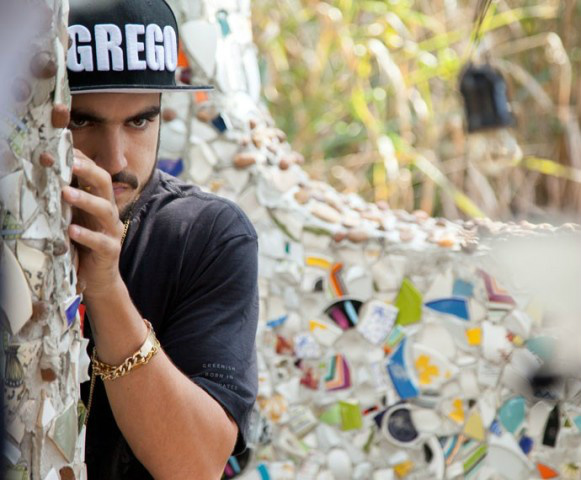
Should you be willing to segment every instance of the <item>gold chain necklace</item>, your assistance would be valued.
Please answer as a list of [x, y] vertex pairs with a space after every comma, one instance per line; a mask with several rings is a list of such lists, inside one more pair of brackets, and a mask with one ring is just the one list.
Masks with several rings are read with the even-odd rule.
[[[91, 379], [89, 397], [85, 416], [84, 423], [85, 427], [87, 426], [90, 413], [93, 401], [94, 391], [96, 380], [96, 374], [92, 368], [91, 375]], [[123, 233], [121, 239], [121, 246], [123, 246], [129, 227], [131, 220], [132, 207], [129, 213], [128, 219], [124, 223], [124, 228]], [[96, 355], [96, 348], [93, 348], [93, 354], [92, 352], [91, 362], [95, 361]]]

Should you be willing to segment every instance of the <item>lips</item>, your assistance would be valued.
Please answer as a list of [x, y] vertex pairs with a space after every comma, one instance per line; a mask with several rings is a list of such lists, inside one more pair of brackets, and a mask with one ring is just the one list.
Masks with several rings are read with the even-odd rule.
[[113, 189], [114, 193], [116, 196], [121, 194], [132, 189], [126, 184], [113, 184]]

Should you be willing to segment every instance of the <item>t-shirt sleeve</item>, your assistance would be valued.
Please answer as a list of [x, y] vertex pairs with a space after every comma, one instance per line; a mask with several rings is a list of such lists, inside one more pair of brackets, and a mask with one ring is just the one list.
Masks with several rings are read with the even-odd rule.
[[[255, 340], [258, 317], [257, 255], [257, 240], [253, 229], [244, 223], [248, 221], [239, 210], [229, 207], [229, 211], [218, 215], [210, 228], [206, 245], [202, 249], [191, 242], [200, 242], [200, 236], [193, 233], [194, 225], [184, 248], [181, 265], [176, 265], [180, 279], [176, 304], [170, 307], [170, 313], [159, 332], [160, 341], [166, 353], [178, 368], [215, 399], [237, 423], [239, 431], [235, 454], [245, 450], [248, 425], [257, 392], [257, 374]], [[199, 253], [202, 258], [192, 259], [188, 251]]]

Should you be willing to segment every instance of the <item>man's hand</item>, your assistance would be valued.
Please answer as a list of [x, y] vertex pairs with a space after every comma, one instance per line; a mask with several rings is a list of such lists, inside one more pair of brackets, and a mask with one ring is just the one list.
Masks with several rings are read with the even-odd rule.
[[78, 275], [79, 281], [85, 285], [84, 297], [89, 301], [93, 298], [99, 298], [107, 295], [111, 287], [119, 278], [118, 266], [121, 247], [121, 240], [124, 228], [119, 216], [118, 210], [114, 198], [111, 176], [108, 172], [98, 166], [79, 150], [75, 149], [73, 172], [77, 177], [79, 188], [67, 187], [63, 188], [63, 197], [66, 202], [73, 206], [73, 220], [69, 228], [69, 234], [71, 239], [78, 244], [79, 262]]

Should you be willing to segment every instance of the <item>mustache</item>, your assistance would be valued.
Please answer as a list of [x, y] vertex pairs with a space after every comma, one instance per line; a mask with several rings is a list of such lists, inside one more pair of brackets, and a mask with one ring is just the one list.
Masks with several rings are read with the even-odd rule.
[[139, 186], [139, 182], [136, 176], [126, 171], [122, 171], [113, 175], [112, 176], [112, 183], [124, 183], [135, 189]]

